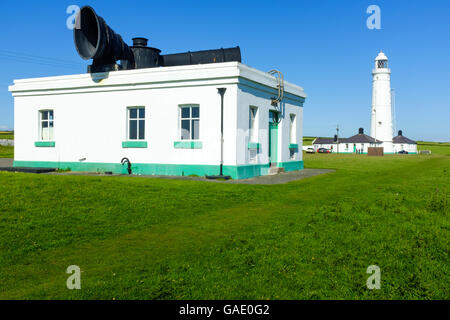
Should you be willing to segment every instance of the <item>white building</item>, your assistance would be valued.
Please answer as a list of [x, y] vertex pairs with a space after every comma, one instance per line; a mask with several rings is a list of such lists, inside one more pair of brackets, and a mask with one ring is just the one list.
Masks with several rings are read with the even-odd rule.
[[287, 171], [303, 169], [302, 138], [303, 106], [306, 95], [301, 87], [284, 81], [284, 97], [278, 108], [271, 105], [271, 99], [278, 94], [278, 83], [275, 77], [237, 62], [218, 63], [141, 69], [18, 80], [9, 89], [14, 97], [15, 135], [14, 167], [46, 167], [84, 171], [126, 173], [128, 168], [120, 162], [125, 157], [131, 161], [133, 174], [168, 175], [218, 175], [221, 156], [221, 99], [217, 89], [225, 87], [223, 120], [224, 126], [224, 139], [223, 144], [224, 174], [239, 179], [268, 174], [270, 166], [283, 168]]
[[312, 143], [315, 149], [324, 148], [331, 150], [332, 153], [350, 153], [367, 154], [369, 147], [381, 147], [382, 142], [371, 137], [365, 134], [363, 128], [359, 128], [359, 133], [349, 138], [316, 138]]
[[382, 147], [384, 154], [393, 154], [401, 151], [405, 151], [413, 154], [417, 153], [417, 143], [414, 141], [403, 136], [400, 129], [398, 136], [393, 137], [392, 104], [390, 77], [391, 71], [388, 67], [388, 57], [381, 51], [375, 59], [375, 67], [372, 72], [373, 81], [370, 136], [366, 135], [361, 127], [358, 134], [349, 138], [328, 139], [318, 138], [313, 141], [314, 149], [325, 148], [331, 150], [331, 152], [348, 153], [367, 153], [369, 147]]
[[401, 151], [405, 151], [409, 153], [410, 154], [417, 154], [417, 142], [403, 136], [402, 130], [399, 130], [397, 136], [393, 138], [393, 145], [394, 153], [398, 153]]

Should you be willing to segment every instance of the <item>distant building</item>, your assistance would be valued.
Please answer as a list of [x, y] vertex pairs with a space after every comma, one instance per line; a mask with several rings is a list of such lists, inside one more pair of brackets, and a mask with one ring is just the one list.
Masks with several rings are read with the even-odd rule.
[[398, 133], [398, 136], [393, 137], [392, 106], [390, 79], [391, 70], [388, 67], [388, 59], [384, 53], [380, 52], [375, 60], [375, 67], [372, 72], [373, 80], [373, 87], [371, 117], [371, 129], [370, 136], [364, 134], [363, 128], [360, 128], [358, 134], [349, 138], [338, 138], [337, 136], [333, 139], [316, 138], [313, 143], [315, 149], [321, 148], [325, 148], [329, 149], [333, 152], [346, 153], [367, 153], [369, 147], [382, 147], [384, 154], [394, 154], [402, 151], [406, 151], [413, 154], [417, 153], [417, 142], [403, 136], [401, 129]]
[[397, 136], [393, 138], [393, 143], [394, 153], [398, 153], [398, 152], [403, 150], [408, 152], [409, 153], [416, 154], [417, 152], [417, 142], [403, 136], [402, 130], [399, 130]]
[[349, 138], [331, 138], [327, 139], [321, 138], [317, 138], [313, 141], [313, 145], [315, 150], [322, 148], [330, 149], [334, 153], [359, 153], [366, 154], [369, 147], [381, 147], [382, 142], [364, 134], [364, 129], [360, 127], [358, 134], [355, 135]]

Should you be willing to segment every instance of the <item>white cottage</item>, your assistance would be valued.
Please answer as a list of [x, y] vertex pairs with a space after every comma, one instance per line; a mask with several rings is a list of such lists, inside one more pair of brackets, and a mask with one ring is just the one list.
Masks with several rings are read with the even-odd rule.
[[382, 144], [382, 142], [371, 137], [365, 134], [363, 128], [359, 128], [358, 134], [355, 135], [349, 138], [316, 138], [312, 143], [316, 151], [320, 148], [325, 148], [331, 150], [331, 153], [350, 153], [367, 154], [370, 147], [380, 147]]
[[274, 76], [247, 66], [239, 62], [218, 63], [147, 68], [20, 80], [16, 80], [9, 89], [14, 97], [15, 139], [14, 167], [48, 167], [79, 171], [127, 173], [127, 165], [120, 162], [124, 158], [130, 159], [132, 174], [198, 176], [218, 174], [221, 161], [221, 97], [218, 93], [218, 88], [225, 88], [223, 119], [223, 173], [237, 179], [269, 174], [270, 167], [283, 168], [287, 171], [303, 169], [302, 136], [303, 106], [306, 96], [302, 87], [284, 81], [284, 97], [277, 107], [272, 102], [272, 98], [277, 96], [280, 84]]
[[393, 145], [394, 153], [398, 153], [404, 151], [408, 152], [408, 154], [417, 154], [417, 142], [404, 136], [402, 130], [399, 130], [397, 136], [393, 138]]

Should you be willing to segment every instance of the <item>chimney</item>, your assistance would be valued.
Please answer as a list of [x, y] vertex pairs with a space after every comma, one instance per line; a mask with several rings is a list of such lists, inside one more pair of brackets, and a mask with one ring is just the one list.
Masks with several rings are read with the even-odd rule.
[[364, 129], [363, 128], [359, 128], [359, 134], [364, 134]]
[[398, 136], [402, 136], [402, 130], [399, 130], [398, 132]]
[[140, 37], [136, 37], [132, 39], [133, 42], [133, 46], [138, 47], [147, 47], [148, 39], [146, 38]]

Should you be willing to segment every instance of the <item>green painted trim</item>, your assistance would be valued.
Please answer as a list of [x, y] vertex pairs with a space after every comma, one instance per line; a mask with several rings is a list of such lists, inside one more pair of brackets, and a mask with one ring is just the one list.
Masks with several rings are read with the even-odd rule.
[[286, 172], [298, 170], [303, 170], [304, 168], [304, 162], [302, 161], [290, 161], [288, 162], [281, 162], [277, 163], [277, 167], [284, 168]]
[[289, 149], [298, 149], [299, 145], [298, 144], [290, 143], [289, 145]]
[[248, 149], [255, 149], [260, 150], [261, 146], [261, 144], [259, 143], [253, 142], [249, 142], [248, 145]]
[[147, 148], [148, 146], [148, 145], [147, 141], [123, 141], [122, 144], [122, 148]]
[[200, 141], [175, 141], [174, 144], [174, 148], [185, 149], [201, 149], [202, 147], [202, 142]]
[[[246, 92], [250, 92], [252, 94], [257, 96], [261, 96], [269, 100], [273, 95], [277, 96], [278, 92], [276, 88], [270, 87], [254, 81], [244, 77], [239, 77], [238, 88]], [[291, 103], [299, 107], [303, 107], [303, 105], [306, 99], [305, 97], [302, 97], [286, 91], [284, 93], [284, 98], [291, 101]]]
[[[142, 175], [155, 175], [184, 176], [195, 175], [199, 176], [212, 175], [217, 175], [220, 169], [220, 165], [196, 165], [174, 164], [164, 164], [132, 163], [132, 170], [133, 174]], [[39, 167], [48, 168], [69, 169], [72, 171], [93, 172], [97, 172], [101, 173], [110, 171], [116, 174], [127, 174], [127, 166], [119, 163], [74, 162], [60, 162], [38, 161], [14, 161], [13, 167]], [[247, 165], [238, 165], [234, 166], [226, 165], [223, 168], [224, 175], [228, 175], [235, 179], [245, 179], [268, 174], [269, 168], [269, 164], [251, 164]], [[299, 170], [303, 169], [303, 161], [290, 161], [292, 162], [279, 163], [279, 166], [285, 168], [286, 171]]]
[[269, 161], [272, 163], [276, 163], [278, 159], [278, 124], [276, 123], [269, 123]]
[[35, 143], [35, 147], [55, 147], [55, 142], [53, 141], [36, 141]]

